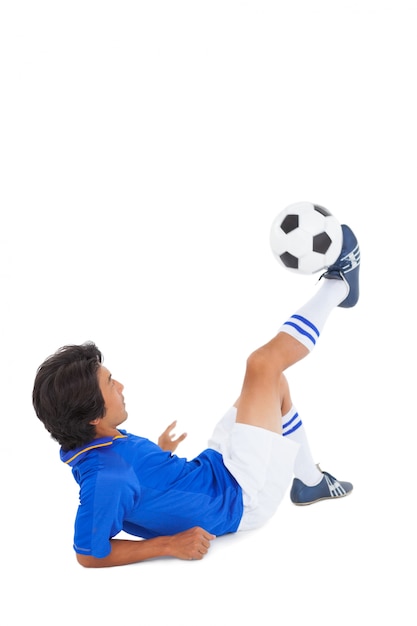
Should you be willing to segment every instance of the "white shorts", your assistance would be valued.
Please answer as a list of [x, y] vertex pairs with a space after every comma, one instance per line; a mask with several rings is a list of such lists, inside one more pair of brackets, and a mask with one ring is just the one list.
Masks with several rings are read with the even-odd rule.
[[258, 527], [265, 523], [275, 512], [286, 492], [292, 479], [295, 459], [299, 448], [298, 444], [274, 432], [255, 426], [236, 423], [237, 408], [231, 407], [214, 429], [212, 436], [209, 440], [208, 445], [222, 454], [225, 465], [242, 488], [244, 511], [238, 530], [250, 530]]

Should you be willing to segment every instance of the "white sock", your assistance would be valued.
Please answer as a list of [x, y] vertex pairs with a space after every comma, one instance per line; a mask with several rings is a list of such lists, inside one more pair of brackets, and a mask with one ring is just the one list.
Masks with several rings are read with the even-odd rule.
[[282, 436], [287, 437], [300, 445], [294, 466], [294, 473], [295, 477], [301, 480], [305, 484], [309, 486], [313, 486], [319, 483], [322, 479], [323, 475], [315, 463], [312, 456], [304, 427], [296, 409], [293, 405], [290, 410], [286, 415], [282, 416]]
[[285, 332], [291, 335], [305, 346], [311, 351], [320, 335], [326, 321], [332, 310], [346, 298], [347, 287], [344, 281], [335, 279], [324, 279], [323, 284], [317, 293], [302, 307], [293, 315], [280, 327], [279, 332]]

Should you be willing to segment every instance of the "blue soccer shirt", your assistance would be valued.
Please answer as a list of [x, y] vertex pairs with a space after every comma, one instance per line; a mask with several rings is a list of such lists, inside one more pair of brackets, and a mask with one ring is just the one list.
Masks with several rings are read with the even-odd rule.
[[243, 513], [242, 492], [240, 486], [224, 465], [222, 457], [217, 451], [207, 449], [194, 459], [189, 461], [162, 450], [159, 446], [147, 439], [121, 431], [119, 437], [97, 439], [79, 449], [61, 453], [61, 460], [71, 466], [74, 477], [80, 487], [80, 501], [75, 522], [74, 548], [77, 553], [103, 558], [111, 552], [110, 539], [122, 530], [137, 537], [147, 538], [178, 533], [195, 526], [200, 526], [217, 536], [237, 531]]

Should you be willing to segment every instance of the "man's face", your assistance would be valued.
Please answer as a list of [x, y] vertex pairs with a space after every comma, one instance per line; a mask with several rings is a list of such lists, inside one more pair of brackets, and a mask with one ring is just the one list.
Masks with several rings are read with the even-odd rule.
[[103, 427], [115, 428], [127, 419], [128, 414], [125, 407], [124, 397], [122, 392], [124, 388], [122, 384], [112, 378], [111, 374], [107, 368], [103, 366], [99, 366], [98, 375], [99, 386], [104, 399], [106, 412], [101, 421]]

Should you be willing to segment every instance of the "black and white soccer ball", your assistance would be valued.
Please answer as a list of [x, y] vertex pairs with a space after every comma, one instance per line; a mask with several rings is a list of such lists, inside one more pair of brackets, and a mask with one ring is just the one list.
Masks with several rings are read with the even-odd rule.
[[282, 266], [289, 270], [303, 274], [313, 274], [325, 269], [334, 263], [340, 254], [342, 247], [343, 235], [341, 225], [335, 217], [324, 207], [308, 202], [299, 202], [289, 206], [276, 216], [272, 224], [270, 234], [270, 243], [274, 256]]

